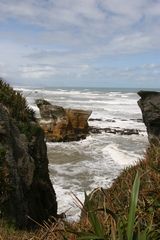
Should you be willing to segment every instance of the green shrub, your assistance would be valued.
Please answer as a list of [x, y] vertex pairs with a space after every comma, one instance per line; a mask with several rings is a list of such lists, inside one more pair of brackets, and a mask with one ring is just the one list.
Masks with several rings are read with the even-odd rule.
[[24, 97], [22, 96], [20, 92], [18, 92], [14, 91], [12, 87], [11, 87], [1, 79], [0, 80], [0, 102], [8, 108], [12, 117], [18, 121], [24, 121], [22, 122], [28, 121], [35, 120], [35, 115], [33, 110], [29, 108]]
[[[113, 240], [156, 240], [160, 239], [160, 230], [157, 226], [153, 224], [153, 218], [151, 218], [149, 223], [147, 226], [141, 227], [141, 221], [138, 214], [139, 209], [138, 208], [138, 200], [140, 184], [140, 177], [137, 171], [132, 188], [130, 199], [129, 211], [126, 215], [122, 216], [115, 213], [111, 210], [104, 207], [103, 209], [94, 209], [94, 204], [92, 198], [85, 193], [85, 205], [84, 207], [90, 226], [87, 230], [81, 229], [75, 233], [78, 240], [91, 240], [95, 239], [108, 240], [110, 239]], [[105, 218], [102, 219], [98, 213], [102, 210], [106, 215], [106, 220], [109, 214], [115, 224], [110, 230], [110, 232], [108, 232], [105, 221]], [[153, 216], [155, 209], [151, 209]]]
[[11, 87], [1, 79], [0, 80], [0, 102], [5, 106], [8, 108], [10, 115], [16, 122], [16, 124], [18, 127], [21, 133], [25, 134], [29, 141], [30, 139], [31, 141], [32, 136], [36, 135], [40, 129], [39, 125], [37, 124], [34, 111], [28, 107], [26, 100], [21, 94], [22, 93], [14, 91], [12, 87]]

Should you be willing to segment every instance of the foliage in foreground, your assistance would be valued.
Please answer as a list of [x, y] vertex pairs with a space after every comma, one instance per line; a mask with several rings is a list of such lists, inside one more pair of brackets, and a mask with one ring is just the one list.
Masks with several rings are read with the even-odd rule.
[[8, 110], [10, 115], [14, 120], [21, 133], [25, 134], [29, 141], [30, 141], [32, 137], [38, 133], [38, 131], [42, 131], [38, 124], [37, 125], [34, 111], [30, 108], [29, 107], [25, 99], [20, 92], [15, 91], [12, 87], [4, 81], [1, 78], [0, 81], [0, 103], [2, 103]]
[[59, 220], [51, 225], [45, 224], [36, 232], [32, 233], [20, 232], [15, 230], [11, 232], [5, 228], [0, 228], [0, 235], [2, 240], [24, 240], [28, 239], [37, 240], [41, 239], [50, 240], [90, 240], [94, 239], [109, 240], [156, 240], [160, 239], [160, 146], [151, 146], [147, 151], [145, 159], [139, 162], [136, 166], [126, 169], [114, 182], [111, 188], [106, 190], [102, 189], [96, 191], [89, 196], [86, 194], [85, 206], [81, 205], [83, 213], [80, 222], [76, 223], [69, 223], [65, 221]]
[[15, 120], [24, 122], [28, 121], [35, 120], [34, 111], [28, 107], [28, 106], [25, 99], [21, 94], [20, 92], [14, 91], [12, 87], [4, 81], [1, 78], [0, 81], [0, 102], [9, 109], [10, 113], [10, 114]]
[[[140, 177], [138, 173], [139, 172], [137, 172], [133, 185], [131, 194], [129, 210], [128, 214], [125, 216], [118, 216], [113, 212], [109, 209], [106, 208], [94, 210], [93, 207], [92, 199], [89, 198], [89, 196], [85, 195], [85, 201], [86, 201], [85, 205], [87, 210], [88, 218], [89, 222], [91, 226], [91, 231], [84, 233], [82, 232], [76, 234], [78, 235], [82, 235], [77, 239], [80, 240], [85, 240], [98, 239], [105, 240], [109, 239], [116, 240], [140, 240], [155, 239], [159, 239], [160, 237], [160, 231], [154, 229], [152, 222], [151, 220], [150, 225], [146, 226], [142, 229], [141, 228], [139, 220], [136, 215], [137, 208], [138, 198], [140, 183]], [[107, 229], [104, 223], [104, 221], [100, 221], [96, 213], [98, 211], [102, 211], [111, 215], [113, 221], [113, 225], [110, 232], [109, 233], [105, 230]]]

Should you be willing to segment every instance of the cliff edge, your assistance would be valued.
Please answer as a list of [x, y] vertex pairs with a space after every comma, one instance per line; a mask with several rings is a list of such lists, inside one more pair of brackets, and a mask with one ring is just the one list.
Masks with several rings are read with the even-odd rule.
[[143, 121], [145, 124], [147, 129], [148, 137], [150, 143], [154, 143], [158, 140], [159, 142], [160, 138], [160, 92], [152, 91], [139, 91], [138, 94], [141, 97], [139, 101], [138, 100], [138, 104], [142, 112]]
[[56, 195], [49, 178], [47, 151], [43, 130], [39, 126], [35, 119], [33, 111], [29, 109], [24, 98], [22, 97], [20, 93], [15, 92], [9, 85], [0, 80], [0, 218], [4, 219], [18, 228], [29, 228], [34, 227], [35, 221], [40, 223], [52, 216], [56, 218], [57, 212], [57, 208]]

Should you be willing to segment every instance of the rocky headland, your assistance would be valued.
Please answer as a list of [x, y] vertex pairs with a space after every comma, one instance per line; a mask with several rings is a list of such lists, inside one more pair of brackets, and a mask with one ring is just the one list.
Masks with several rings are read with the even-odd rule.
[[41, 118], [39, 121], [39, 123], [43, 130], [44, 130], [47, 141], [57, 142], [76, 141], [83, 139], [85, 139], [89, 132], [88, 119], [91, 114], [91, 111], [84, 111], [86, 110], [64, 108], [60, 106], [53, 105], [47, 101], [40, 99], [36, 101], [37, 106], [39, 107]]
[[[99, 122], [103, 120], [99, 118], [93, 119], [95, 118], [89, 118], [92, 112], [87, 110], [77, 109], [64, 108], [60, 106], [54, 105], [47, 101], [46, 100], [38, 99], [36, 103], [40, 111], [41, 118], [37, 120], [44, 131], [45, 135], [47, 141], [56, 142], [61, 142], [78, 141], [86, 138], [90, 134], [100, 134], [104, 132], [106, 133], [124, 135], [139, 135], [140, 131], [141, 130], [129, 128], [109, 127], [100, 128], [95, 126], [90, 126], [88, 122], [99, 121]], [[106, 123], [109, 122], [117, 122], [113, 119], [105, 119]], [[143, 121], [140, 119], [131, 119], [138, 122]], [[124, 121], [126, 120], [121, 120]]]
[[9, 85], [0, 80], [0, 218], [13, 225], [18, 228], [31, 228], [35, 226], [35, 222], [41, 223], [51, 217], [57, 217], [57, 206], [56, 195], [49, 177], [47, 151], [43, 130], [39, 126], [35, 118], [34, 113], [27, 105], [25, 100], [20, 93], [15, 92]]
[[143, 118], [143, 122], [145, 123], [147, 129], [148, 137], [150, 143], [156, 143], [156, 141], [160, 142], [160, 92], [150, 91], [139, 91], [138, 94], [141, 97], [139, 101], [138, 100], [138, 104], [141, 109]]

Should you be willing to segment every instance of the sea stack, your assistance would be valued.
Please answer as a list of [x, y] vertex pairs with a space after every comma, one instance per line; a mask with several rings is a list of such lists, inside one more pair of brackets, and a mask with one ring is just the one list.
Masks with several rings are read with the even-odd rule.
[[139, 91], [138, 94], [141, 98], [138, 102], [138, 104], [142, 112], [143, 121], [145, 124], [147, 129], [148, 137], [150, 143], [155, 143], [160, 141], [160, 92], [152, 91]]
[[77, 109], [65, 109], [61, 106], [53, 105], [47, 101], [45, 100], [37, 99], [36, 103], [40, 110], [41, 120], [40, 118], [39, 123], [43, 130], [44, 130], [47, 141], [57, 142], [76, 141], [83, 139], [85, 139], [88, 134], [89, 134], [88, 119], [92, 112], [90, 111], [83, 110]]

